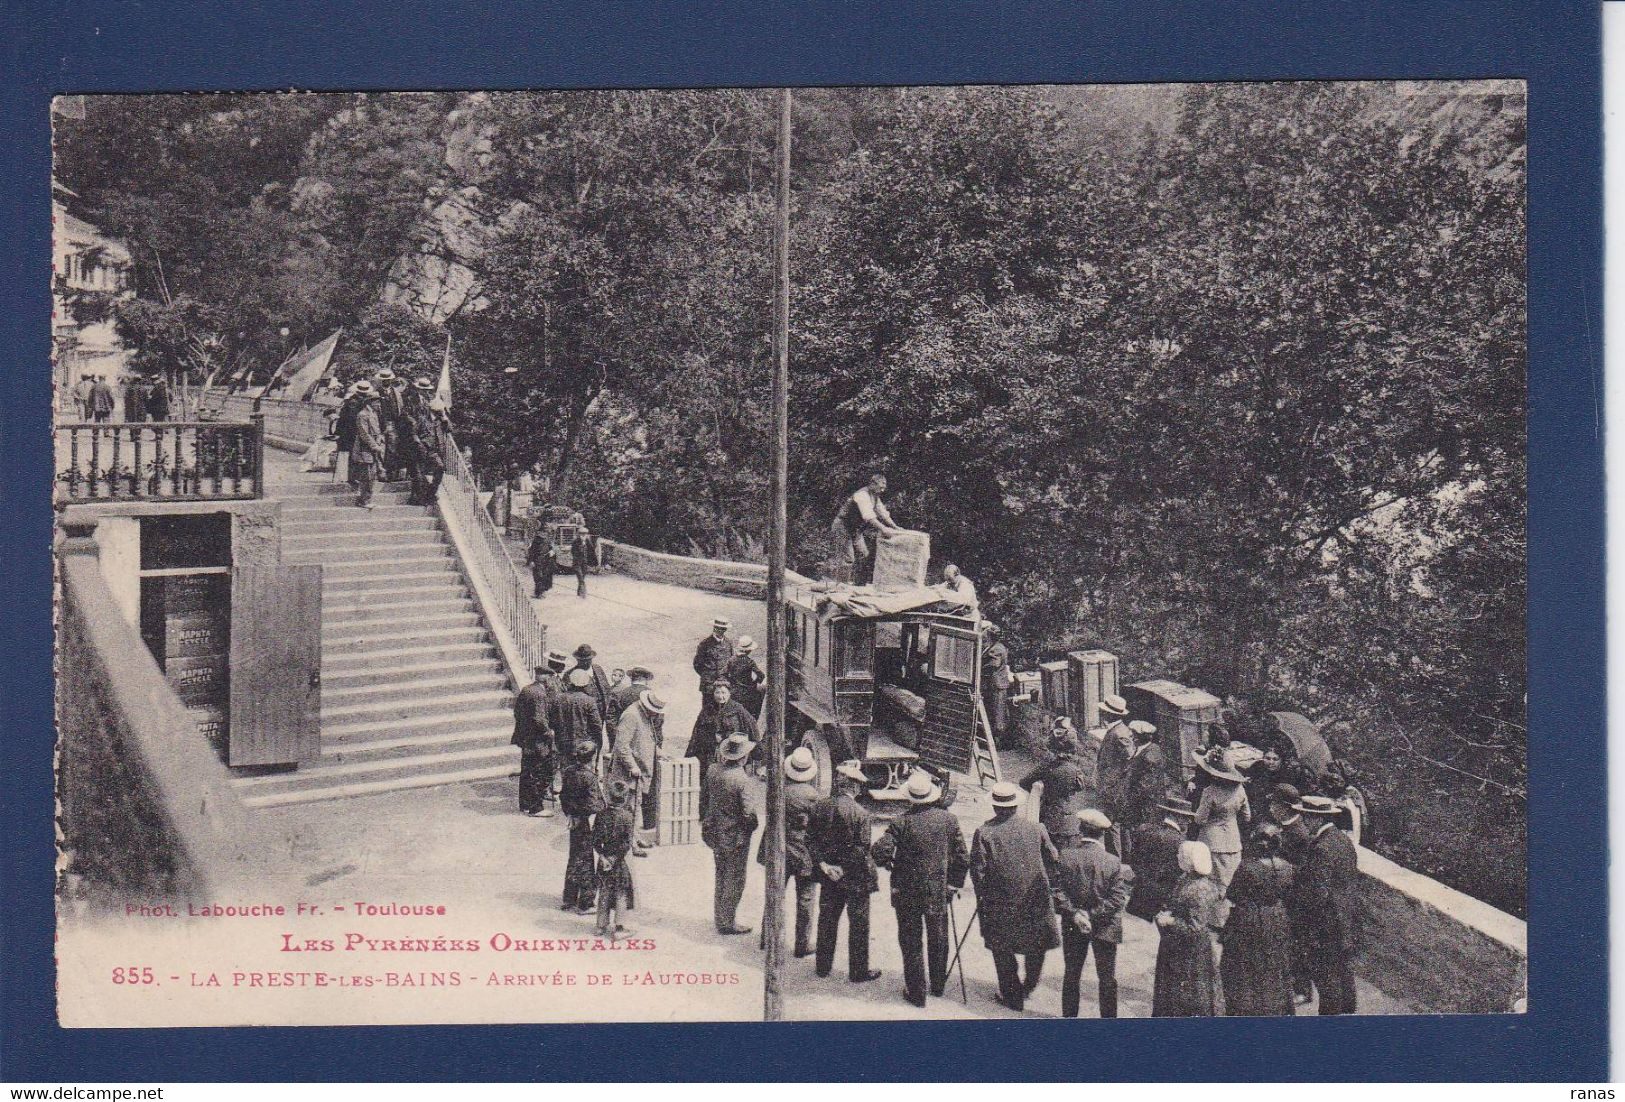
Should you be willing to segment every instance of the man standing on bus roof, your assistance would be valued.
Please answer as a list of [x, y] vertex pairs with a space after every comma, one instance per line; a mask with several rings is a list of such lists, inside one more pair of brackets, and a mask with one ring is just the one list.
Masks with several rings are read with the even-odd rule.
[[844, 502], [831, 526], [832, 533], [842, 545], [841, 562], [843, 575], [840, 580], [862, 585], [872, 582], [876, 551], [870, 537], [876, 540], [891, 538], [903, 531], [893, 520], [881, 497], [887, 489], [887, 481], [884, 475], [874, 472], [866, 485], [855, 492]]

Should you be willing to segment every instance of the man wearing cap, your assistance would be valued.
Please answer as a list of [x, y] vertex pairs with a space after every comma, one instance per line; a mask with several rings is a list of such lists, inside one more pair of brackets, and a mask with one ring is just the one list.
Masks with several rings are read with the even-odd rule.
[[594, 854], [593, 819], [605, 806], [605, 798], [598, 773], [593, 764], [597, 751], [596, 744], [588, 739], [570, 744], [571, 762], [564, 771], [559, 805], [569, 821], [569, 846], [562, 898], [561, 909], [582, 914], [591, 912], [595, 902], [597, 883]]
[[1194, 809], [1188, 800], [1170, 795], [1156, 806], [1163, 816], [1159, 821], [1145, 823], [1133, 830], [1130, 846], [1135, 855], [1133, 888], [1128, 905], [1128, 913], [1147, 921], [1153, 920], [1158, 913], [1169, 908], [1182, 876], [1178, 858], [1180, 845], [1186, 840], [1194, 819]]
[[[812, 927], [816, 900], [817, 882], [808, 840], [809, 825], [813, 809], [820, 800], [820, 794], [814, 782], [817, 776], [817, 764], [811, 749], [798, 746], [783, 762], [784, 784], [784, 868], [787, 882], [793, 880], [795, 885], [794, 956], [798, 958], [812, 955]], [[767, 862], [767, 832], [764, 831], [758, 846], [757, 862], [765, 867]]]
[[590, 684], [588, 690], [598, 709], [601, 719], [607, 727], [614, 722], [617, 717], [611, 714], [610, 697], [612, 690], [609, 677], [602, 667], [595, 662], [596, 650], [589, 644], [583, 643], [577, 647], [573, 653], [577, 668], [586, 670], [589, 674]]
[[1158, 803], [1168, 781], [1165, 755], [1156, 741], [1157, 727], [1143, 720], [1134, 720], [1128, 726], [1136, 742], [1123, 774], [1123, 794], [1115, 802], [1120, 809], [1120, 817], [1125, 843], [1119, 852], [1125, 861], [1133, 862], [1132, 829], [1156, 817]]
[[1096, 757], [1096, 789], [1103, 808], [1110, 818], [1117, 821], [1119, 830], [1123, 830], [1119, 803], [1123, 790], [1123, 780], [1135, 747], [1135, 739], [1128, 725], [1128, 705], [1124, 698], [1115, 694], [1105, 694], [1097, 707], [1106, 729]]
[[964, 839], [954, 816], [936, 804], [943, 791], [931, 775], [917, 770], [902, 787], [911, 805], [903, 815], [892, 822], [871, 850], [875, 864], [891, 870], [890, 893], [897, 920], [899, 945], [904, 961], [905, 995], [917, 1007], [925, 1007], [927, 984], [932, 995], [941, 996], [947, 981], [949, 934], [949, 896], [962, 888], [969, 865]]
[[701, 823], [702, 840], [712, 850], [715, 868], [714, 901], [714, 919], [717, 931], [723, 934], [745, 934], [752, 928], [736, 923], [737, 908], [744, 890], [750, 840], [758, 825], [758, 818], [752, 807], [748, 784], [742, 765], [756, 744], [741, 735], [732, 735], [717, 748], [716, 765], [707, 772], [703, 783], [708, 802]]
[[1310, 841], [1299, 862], [1292, 890], [1307, 967], [1319, 998], [1319, 1015], [1352, 1014], [1356, 1009], [1356, 991], [1352, 965], [1356, 944], [1358, 861], [1355, 846], [1333, 822], [1340, 809], [1335, 801], [1325, 796], [1304, 796], [1294, 808], [1309, 822]]
[[760, 722], [765, 695], [764, 688], [766, 675], [754, 658], [755, 642], [751, 636], [745, 635], [738, 640], [737, 651], [729, 660], [725, 668], [724, 677], [730, 687], [732, 696], [750, 716]]
[[[665, 703], [652, 691], [644, 690], [635, 705], [624, 710], [615, 724], [609, 777], [622, 779], [632, 787], [640, 805], [655, 776], [659, 741], [657, 723], [665, 710]], [[648, 806], [643, 806], [642, 829], [646, 832], [655, 831], [658, 822], [647, 814]], [[633, 850], [636, 856], [646, 856], [646, 846], [639, 841]]]
[[[653, 689], [654, 672], [646, 667], [636, 665], [626, 668], [626, 680], [614, 686], [611, 691], [609, 701], [609, 718], [612, 723], [617, 721], [626, 709], [638, 703], [642, 693]], [[663, 732], [663, 716], [657, 717], [655, 725], [657, 733]]]
[[[995, 783], [990, 793], [994, 818], [976, 830], [970, 849], [970, 876], [975, 887], [982, 937], [993, 958], [1000, 988], [999, 1001], [1012, 1010], [1023, 1010], [1025, 998], [1037, 988], [1048, 951], [1059, 946], [1051, 877], [1058, 854], [1044, 827], [1016, 815], [1023, 798], [1019, 787], [1008, 782]], [[1016, 955], [1024, 957], [1025, 979], [1018, 970]]]
[[356, 394], [361, 400], [355, 415], [355, 437], [351, 451], [351, 467], [358, 493], [357, 505], [369, 510], [376, 508], [373, 502], [374, 483], [385, 461], [387, 444], [372, 383], [362, 379], [355, 386]]
[[578, 528], [571, 545], [572, 567], [577, 579], [577, 597], [583, 599], [587, 597], [587, 580], [588, 570], [593, 558], [593, 546], [590, 533], [586, 526]]
[[410, 471], [412, 481], [411, 504], [430, 505], [436, 500], [444, 471], [445, 422], [442, 414], [430, 407], [435, 385], [426, 377], [418, 377], [406, 394], [403, 405], [401, 447]]
[[599, 710], [591, 694], [591, 673], [577, 666], [566, 674], [563, 692], [550, 695], [548, 718], [555, 735], [556, 746], [572, 746], [581, 741], [591, 741], [597, 750], [601, 750], [604, 743], [604, 728]]
[[1008, 701], [1013, 680], [1009, 664], [1009, 649], [998, 638], [1001, 629], [995, 624], [987, 623], [983, 631], [990, 644], [983, 650], [981, 686], [986, 712], [996, 745], [1004, 745], [1008, 723]]
[[627, 863], [628, 852], [635, 852], [634, 809], [636, 805], [636, 788], [622, 779], [613, 778], [609, 781], [607, 807], [595, 816], [593, 826], [593, 855], [597, 875], [596, 890], [597, 922], [595, 932], [600, 937], [612, 937], [627, 930], [618, 920], [635, 902], [632, 873]]
[[555, 737], [548, 721], [549, 699], [550, 694], [546, 665], [536, 667], [534, 680], [515, 695], [513, 705], [515, 725], [510, 744], [520, 747], [521, 755], [518, 791], [520, 810], [530, 816], [552, 817], [551, 802], [555, 755]]
[[871, 851], [871, 817], [856, 800], [867, 781], [857, 760], [849, 760], [836, 767], [831, 796], [815, 804], [808, 827], [808, 846], [817, 871], [819, 890], [815, 970], [818, 977], [828, 976], [833, 968], [841, 914], [844, 909], [848, 917], [848, 969], [850, 982], [867, 982], [879, 978], [880, 971], [869, 968], [870, 896], [878, 887]]
[[1055, 878], [1055, 906], [1061, 918], [1063, 959], [1062, 1016], [1074, 1019], [1079, 1013], [1081, 973], [1091, 947], [1094, 951], [1100, 1018], [1116, 1018], [1118, 988], [1115, 972], [1117, 948], [1122, 940], [1122, 917], [1131, 895], [1135, 879], [1133, 870], [1105, 850], [1104, 837], [1113, 824], [1098, 809], [1086, 809], [1076, 814], [1077, 833], [1059, 844]]
[[726, 637], [732, 622], [724, 617], [716, 617], [712, 623], [712, 633], [698, 644], [692, 665], [699, 678], [702, 698], [709, 696], [711, 687], [719, 681], [726, 680], [728, 665], [735, 652], [733, 642]]
[[1049, 832], [1053, 842], [1059, 846], [1061, 839], [1076, 833], [1077, 813], [1091, 802], [1092, 793], [1078, 757], [1078, 746], [1069, 722], [1066, 728], [1058, 725], [1051, 731], [1048, 741], [1048, 755], [1019, 782], [1021, 788], [1030, 792], [1037, 784], [1042, 784], [1039, 819]]

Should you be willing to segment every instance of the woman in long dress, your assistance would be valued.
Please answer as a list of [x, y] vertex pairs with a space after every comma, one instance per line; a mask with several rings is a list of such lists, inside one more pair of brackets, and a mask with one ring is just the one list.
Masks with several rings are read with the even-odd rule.
[[1241, 860], [1243, 828], [1251, 819], [1251, 811], [1244, 785], [1246, 778], [1236, 771], [1229, 748], [1216, 747], [1203, 754], [1196, 755], [1195, 762], [1209, 779], [1202, 789], [1196, 810], [1197, 839], [1208, 846], [1214, 866], [1214, 873], [1221, 889], [1227, 888]]
[[1266, 1016], [1295, 1014], [1292, 981], [1292, 932], [1283, 902], [1293, 882], [1294, 867], [1279, 854], [1280, 829], [1272, 823], [1262, 824], [1250, 839], [1251, 850], [1238, 869], [1227, 891], [1232, 907], [1220, 937], [1223, 948], [1220, 970], [1228, 1015]]
[[1223, 993], [1216, 960], [1213, 930], [1223, 922], [1223, 898], [1212, 876], [1211, 856], [1203, 842], [1182, 842], [1179, 856], [1184, 878], [1175, 893], [1170, 910], [1160, 913], [1156, 919], [1159, 941], [1154, 978], [1152, 1017], [1216, 1016], [1224, 1013]]

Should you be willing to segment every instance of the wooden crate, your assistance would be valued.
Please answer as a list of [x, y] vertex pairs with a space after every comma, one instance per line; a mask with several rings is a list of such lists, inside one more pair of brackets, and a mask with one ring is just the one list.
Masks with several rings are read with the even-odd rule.
[[693, 758], [672, 759], [663, 757], [658, 763], [660, 774], [660, 788], [658, 801], [657, 836], [659, 845], [684, 845], [700, 841], [699, 818], [700, 762]]
[[1076, 727], [1081, 733], [1101, 725], [1099, 706], [1104, 696], [1119, 693], [1119, 664], [1117, 656], [1106, 650], [1093, 649], [1068, 653], [1070, 689], [1070, 714]]
[[1170, 784], [1182, 787], [1195, 770], [1192, 760], [1193, 752], [1205, 744], [1208, 727], [1218, 721], [1221, 701], [1209, 693], [1171, 681], [1158, 679], [1132, 684], [1124, 693], [1132, 716], [1155, 724], [1158, 730], [1158, 740], [1167, 759]]
[[1069, 664], [1066, 660], [1056, 660], [1039, 664], [1039, 674], [1041, 681], [1042, 700], [1045, 710], [1056, 716], [1072, 717]]

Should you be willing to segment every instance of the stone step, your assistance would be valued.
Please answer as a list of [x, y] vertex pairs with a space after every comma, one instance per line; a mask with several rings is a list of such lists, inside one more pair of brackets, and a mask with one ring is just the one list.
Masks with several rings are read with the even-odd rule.
[[477, 643], [447, 644], [431, 643], [423, 645], [353, 652], [335, 651], [323, 653], [322, 666], [324, 683], [330, 678], [366, 674], [376, 669], [398, 665], [402, 668], [420, 666], [432, 667], [440, 664], [470, 661], [497, 661], [496, 648], [488, 642], [482, 641]]
[[[452, 592], [451, 587], [429, 593], [420, 593], [410, 601], [352, 601], [342, 604], [330, 604], [324, 601], [323, 610], [323, 622], [354, 621], [365, 621], [384, 624], [409, 616], [418, 617], [473, 612], [473, 602], [464, 595], [443, 595]], [[395, 595], [389, 591], [378, 591], [380, 598]]]
[[[356, 491], [346, 483], [341, 483], [329, 477], [325, 479], [315, 479], [284, 484], [289, 487], [289, 496], [338, 496], [353, 495]], [[392, 482], [374, 481], [375, 494], [392, 493], [404, 495], [410, 492], [410, 483], [403, 481]]]
[[518, 772], [518, 750], [509, 747], [511, 761], [498, 759], [495, 764], [458, 768], [445, 768], [439, 756], [427, 755], [419, 767], [382, 780], [347, 781], [342, 778], [326, 778], [309, 787], [284, 789], [263, 794], [245, 795], [242, 803], [249, 808], [267, 808], [336, 799], [376, 795], [390, 792], [463, 783], [507, 779]]
[[476, 668], [450, 671], [435, 677], [421, 676], [397, 680], [379, 679], [371, 683], [335, 686], [324, 681], [321, 696], [322, 715], [339, 715], [353, 709], [375, 704], [399, 703], [402, 707], [421, 704], [436, 706], [439, 701], [481, 692], [504, 692], [504, 683], [493, 670]]
[[284, 537], [329, 533], [342, 534], [410, 532], [440, 532], [439, 518], [420, 513], [415, 510], [380, 509], [375, 511], [353, 510], [339, 516], [314, 520], [303, 519], [289, 520], [285, 517], [281, 527]]
[[324, 664], [334, 658], [353, 658], [372, 657], [379, 653], [397, 652], [409, 648], [431, 648], [490, 644], [490, 639], [483, 625], [471, 622], [456, 626], [432, 623], [400, 627], [393, 631], [374, 630], [364, 633], [334, 637], [324, 632], [322, 655]]
[[463, 586], [462, 576], [459, 571], [448, 572], [445, 568], [436, 567], [425, 570], [404, 571], [395, 575], [359, 576], [331, 576], [324, 570], [324, 600], [359, 600], [362, 593], [369, 601], [375, 593], [425, 589], [429, 587], [449, 592], [452, 585]]
[[400, 639], [423, 636], [434, 639], [434, 632], [483, 627], [473, 612], [452, 612], [429, 615], [414, 615], [395, 618], [382, 622], [368, 618], [324, 621], [322, 631], [324, 650], [330, 643], [336, 646], [346, 646], [371, 639]]
[[317, 555], [326, 560], [353, 557], [359, 552], [367, 552], [374, 555], [393, 554], [400, 550], [413, 551], [448, 547], [438, 530], [385, 530], [377, 532], [316, 532], [297, 535], [284, 533], [282, 547], [285, 555]]
[[323, 568], [324, 578], [331, 577], [335, 580], [361, 578], [394, 577], [408, 573], [419, 574], [441, 572], [450, 577], [457, 577], [456, 564], [448, 547], [418, 552], [399, 552], [388, 557], [370, 560], [358, 559], [335, 561], [328, 558], [305, 556], [300, 558], [318, 562]]
[[333, 724], [323, 723], [323, 749], [335, 748], [342, 743], [408, 735], [505, 729], [511, 733], [513, 720], [510, 706], [488, 708], [460, 713], [413, 717], [408, 719], [366, 719]]
[[323, 690], [336, 690], [405, 683], [421, 678], [435, 679], [466, 673], [482, 673], [499, 685], [505, 682], [506, 672], [485, 647], [485, 654], [426, 660], [381, 658], [377, 653], [366, 655], [361, 660], [347, 659], [341, 667], [335, 662], [324, 661], [322, 671]]
[[511, 745], [512, 723], [502, 727], [461, 732], [379, 736], [362, 740], [347, 740], [325, 751], [317, 761], [301, 768], [306, 769], [322, 769], [333, 766], [385, 761], [433, 754], [437, 755], [483, 749], [497, 748]]
[[378, 508], [369, 511], [354, 505], [325, 505], [314, 499], [308, 502], [303, 501], [283, 502], [282, 518], [285, 523], [310, 524], [323, 524], [353, 520], [358, 522], [370, 519], [393, 520], [411, 518], [427, 519], [432, 515], [427, 507], [402, 504], [379, 502]]
[[321, 713], [322, 729], [350, 722], [364, 723], [378, 721], [402, 720], [454, 714], [467, 710], [493, 710], [507, 706], [509, 693], [495, 686], [444, 693], [425, 692], [409, 699], [373, 701], [329, 706], [324, 700]]

